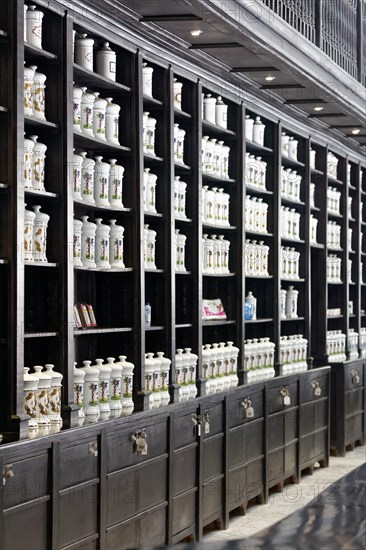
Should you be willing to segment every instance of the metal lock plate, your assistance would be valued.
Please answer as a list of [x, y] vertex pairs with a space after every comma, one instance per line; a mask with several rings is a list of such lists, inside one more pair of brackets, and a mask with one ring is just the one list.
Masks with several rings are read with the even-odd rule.
[[244, 409], [245, 418], [253, 418], [254, 416], [254, 409], [252, 403], [252, 401], [249, 397], [242, 402], [242, 405]]
[[289, 406], [291, 403], [291, 399], [288, 386], [284, 386], [281, 390], [280, 392], [283, 398], [283, 403], [285, 406]]
[[204, 415], [204, 432], [205, 434], [209, 434], [210, 432], [210, 418], [208, 413], [206, 412]]

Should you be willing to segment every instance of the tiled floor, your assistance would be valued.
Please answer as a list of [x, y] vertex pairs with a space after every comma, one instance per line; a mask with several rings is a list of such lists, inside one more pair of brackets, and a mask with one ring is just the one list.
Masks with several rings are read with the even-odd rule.
[[229, 528], [221, 531], [216, 530], [204, 535], [203, 543], [213, 543], [250, 537], [280, 521], [316, 499], [319, 494], [330, 485], [354, 469], [366, 462], [366, 446], [361, 446], [352, 451], [347, 453], [345, 457], [330, 457], [330, 468], [315, 468], [313, 475], [304, 475], [299, 485], [292, 484], [286, 485], [282, 493], [270, 493], [268, 505], [256, 505], [248, 506], [246, 516], [231, 514]]

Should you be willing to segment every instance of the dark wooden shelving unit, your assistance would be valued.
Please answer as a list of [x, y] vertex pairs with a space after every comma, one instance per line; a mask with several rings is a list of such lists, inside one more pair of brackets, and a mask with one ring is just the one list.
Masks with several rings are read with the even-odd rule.
[[[24, 43], [24, 2], [4, 2], [4, 31], [0, 33], [0, 63], [6, 98], [0, 92], [2, 153], [0, 163], [0, 187], [0, 347], [1, 373], [0, 396], [0, 432], [5, 438], [0, 447], [0, 464], [6, 483], [0, 506], [0, 548], [26, 548], [32, 531], [32, 545], [39, 550], [129, 548], [176, 543], [190, 536], [201, 540], [204, 527], [217, 519], [226, 528], [230, 511], [256, 497], [267, 503], [269, 489], [290, 479], [300, 481], [301, 471], [319, 462], [326, 467], [329, 457], [329, 407], [343, 423], [339, 434], [332, 428], [333, 447], [342, 455], [346, 446], [364, 438], [365, 357], [350, 361], [350, 349], [346, 348], [346, 362], [328, 367], [327, 330], [342, 330], [349, 345], [351, 329], [359, 332], [366, 324], [366, 244], [360, 238], [366, 223], [358, 216], [366, 194], [366, 165], [359, 152], [336, 141], [303, 122], [298, 126], [285, 109], [268, 105], [263, 98], [239, 96], [209, 62], [204, 72], [186, 52], [178, 65], [162, 34], [159, 40], [137, 32], [138, 20], [118, 19], [103, 6], [100, 21], [91, 2], [37, 0], [37, 5], [44, 13], [43, 50]], [[133, 392], [134, 412], [130, 415], [82, 423], [74, 396], [74, 364], [124, 355], [134, 365]], [[73, 149], [117, 159], [124, 167], [123, 208], [105, 208], [73, 200], [69, 169], [73, 162]], [[73, 219], [82, 216], [114, 218], [124, 227], [124, 269], [75, 268], [72, 261]], [[23, 404], [25, 368], [52, 363], [62, 376], [62, 431], [31, 439]], [[111, 97], [120, 105], [120, 147], [73, 130], [73, 106], [70, 92], [73, 83]], [[238, 387], [212, 393], [213, 382], [204, 363], [203, 346], [231, 342], [239, 349], [237, 369]], [[93, 37], [95, 54], [107, 40], [117, 56], [116, 82], [73, 63], [73, 31]], [[24, 241], [24, 202], [29, 207], [39, 204], [50, 217], [47, 236], [47, 262], [25, 262], [18, 244]], [[47, 149], [44, 193], [21, 188], [18, 169], [24, 161], [23, 134], [37, 133]], [[46, 75], [46, 121], [24, 116], [23, 95], [14, 92], [23, 81], [24, 62], [37, 64]], [[160, 351], [171, 361], [168, 405], [157, 408], [150, 406], [156, 392], [147, 391], [145, 354]], [[250, 382], [245, 363], [246, 345], [267, 337], [275, 345], [274, 380]], [[203, 273], [202, 234], [223, 234], [230, 242], [229, 273]], [[308, 339], [307, 372], [282, 376], [280, 337], [297, 333]], [[229, 227], [203, 223], [202, 186], [223, 188], [230, 194]], [[202, 172], [202, 137], [207, 135], [230, 146], [228, 179]], [[334, 251], [342, 261], [341, 282], [328, 282], [326, 276], [328, 220], [336, 219], [341, 226], [341, 250]], [[245, 275], [244, 254], [246, 239], [269, 245], [268, 276]], [[218, 96], [218, 89], [228, 107], [227, 130], [203, 120], [202, 93]], [[262, 199], [268, 206], [267, 233], [245, 230], [247, 195]], [[181, 401], [188, 388], [178, 369], [177, 350], [189, 348], [197, 357], [196, 373], [190, 385], [197, 388], [197, 397]], [[261, 156], [267, 164], [266, 190], [246, 184], [245, 153]], [[300, 254], [300, 279], [281, 277], [280, 266], [281, 243], [289, 242]], [[285, 204], [300, 213], [300, 240], [280, 237], [281, 208]], [[301, 174], [301, 201], [292, 201], [281, 194], [281, 165]], [[298, 291], [298, 318], [281, 319], [280, 291], [293, 285]], [[99, 326], [86, 329], [74, 328], [74, 304], [92, 304]], [[144, 211], [144, 168], [157, 175], [156, 213]], [[145, 224], [156, 231], [156, 269], [145, 269], [143, 241]], [[264, 146], [245, 139], [245, 116], [260, 116], [265, 125]], [[174, 218], [174, 176], [179, 175], [187, 185], [186, 218]], [[146, 110], [156, 119], [155, 155], [144, 152], [142, 125]], [[202, 320], [202, 299], [221, 299], [228, 319], [211, 321]], [[173, 250], [176, 229], [186, 236], [185, 271], [177, 271]], [[283, 128], [298, 140], [299, 162], [280, 154]], [[178, 122], [186, 133], [182, 163], [174, 161], [174, 124]], [[341, 193], [341, 214], [336, 216], [327, 209], [327, 187], [335, 185]], [[257, 299], [257, 320], [244, 320], [244, 299], [250, 290]], [[143, 95], [143, 62], [153, 67], [153, 98]], [[327, 153], [334, 150], [339, 160], [337, 179], [327, 177]], [[149, 448], [146, 455], [138, 453], [133, 437], [145, 431]], [[182, 83], [182, 111], [174, 106], [174, 78]], [[311, 213], [318, 219], [318, 243], [309, 243]], [[145, 304], [152, 306], [152, 325], [145, 326]], [[246, 416], [243, 402], [251, 399], [255, 416]], [[310, 146], [316, 149], [316, 170], [310, 170]], [[291, 395], [291, 407], [286, 406], [280, 393], [286, 387]], [[315, 181], [315, 208], [310, 205], [310, 182]], [[340, 308], [344, 315], [327, 317], [329, 308]], [[11, 476], [22, 491], [7, 491]], [[351, 163], [351, 185], [347, 185], [347, 163]], [[347, 227], [353, 228], [351, 247], [347, 241]], [[353, 259], [351, 278], [347, 276], [348, 259]], [[314, 383], [321, 385], [321, 397], [314, 394]], [[195, 424], [199, 416], [203, 423], [201, 435]], [[353, 198], [351, 216], [348, 211], [348, 198]], [[246, 489], [234, 498], [236, 487]], [[335, 389], [329, 390], [330, 375]]]

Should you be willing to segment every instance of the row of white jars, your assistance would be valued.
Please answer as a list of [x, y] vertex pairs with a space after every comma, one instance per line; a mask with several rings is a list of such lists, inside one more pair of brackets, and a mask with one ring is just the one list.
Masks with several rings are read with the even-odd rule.
[[[94, 71], [94, 40], [85, 34], [81, 34], [80, 36], [75, 36], [75, 30], [74, 33], [74, 59], [75, 63], [90, 71]], [[98, 50], [95, 55], [96, 65], [96, 72], [101, 75], [114, 81], [116, 81], [116, 53], [110, 47], [108, 42], [104, 42], [103, 47]]]
[[45, 191], [45, 163], [47, 147], [46, 145], [37, 141], [38, 136], [34, 135], [30, 135], [28, 140], [26, 137], [24, 140], [24, 153], [23, 176], [24, 189], [31, 189], [39, 191]]
[[348, 259], [347, 264], [347, 270], [348, 268], [347, 277], [348, 283], [353, 283], [352, 278], [352, 260]]
[[207, 122], [221, 127], [227, 129], [227, 124], [228, 106], [223, 101], [221, 96], [214, 97], [210, 94], [202, 95], [202, 99], [203, 103], [202, 108], [202, 114], [203, 120]]
[[155, 254], [156, 250], [156, 240], [157, 234], [155, 230], [149, 229], [149, 225], [145, 224], [144, 227], [144, 269], [157, 269], [156, 262]]
[[71, 182], [73, 191], [73, 196], [74, 200], [81, 201], [90, 204], [105, 208], [123, 208], [122, 198], [123, 192], [123, 179], [125, 170], [123, 166], [118, 165], [116, 159], [110, 159], [109, 164], [103, 161], [103, 156], [96, 156], [95, 160], [86, 157], [86, 151], [73, 155], [72, 176]]
[[280, 231], [281, 237], [295, 239], [300, 239], [300, 225], [301, 215], [295, 209], [283, 206], [281, 206], [280, 227]]
[[232, 341], [209, 344], [202, 345], [202, 377], [207, 380], [206, 385], [207, 394], [212, 394], [238, 386], [238, 379], [237, 372], [239, 348], [233, 345]]
[[327, 281], [330, 282], [341, 282], [341, 265], [342, 261], [341, 258], [331, 254], [327, 256], [327, 262], [326, 271]]
[[89, 137], [96, 138], [113, 145], [119, 145], [119, 120], [120, 106], [114, 103], [112, 98], [110, 97], [104, 99], [99, 97], [99, 92], [94, 92], [88, 91], [87, 87], [81, 87], [73, 86], [73, 130], [80, 132]]
[[361, 357], [365, 357], [366, 355], [366, 327], [362, 327], [360, 328], [359, 339], [359, 345]]
[[195, 398], [197, 394], [196, 379], [198, 356], [192, 352], [192, 348], [186, 348], [182, 349], [180, 348], [176, 350], [175, 359], [175, 378], [174, 383], [180, 386], [179, 393], [179, 401], [187, 401]]
[[35, 5], [27, 6], [25, 3], [24, 8], [24, 42], [36, 47], [42, 48], [42, 25], [43, 21], [44, 13], [38, 9]]
[[327, 206], [328, 210], [337, 214], [340, 214], [340, 208], [341, 192], [337, 191], [337, 189], [332, 187], [328, 187], [327, 190]]
[[315, 185], [314, 183], [310, 183], [310, 207], [316, 207], [315, 202]]
[[[143, 95], [153, 98], [153, 78], [154, 68], [147, 65], [147, 63], [142, 63], [142, 85]], [[173, 98], [174, 108], [182, 110], [182, 92], [183, 84], [174, 77], [173, 86]]]
[[116, 225], [116, 219], [109, 220], [110, 225], [102, 224], [102, 218], [96, 218], [95, 223], [88, 221], [88, 216], [82, 216], [81, 221], [75, 219], [73, 223], [74, 232], [73, 245], [73, 257], [74, 267], [82, 267], [90, 269], [101, 269], [105, 270], [112, 269], [121, 269], [125, 268], [124, 261], [124, 247], [123, 243], [124, 237], [124, 227]]
[[359, 353], [358, 349], [359, 345], [359, 336], [358, 332], [356, 332], [354, 328], [349, 328], [348, 339], [348, 343], [349, 359], [356, 359], [359, 357]]
[[254, 119], [249, 116], [251, 115], [246, 115], [245, 120], [245, 139], [251, 141], [261, 146], [264, 146], [265, 126], [262, 122], [259, 116]]
[[24, 67], [24, 115], [30, 117], [34, 117], [40, 120], [46, 120], [45, 113], [45, 95], [46, 85], [45, 83], [47, 78], [45, 74], [37, 72], [37, 66], [31, 65], [28, 67]]
[[186, 255], [185, 250], [187, 237], [185, 235], [181, 234], [179, 229], [176, 228], [174, 236], [174, 244], [173, 249], [175, 252], [174, 256], [175, 270], [179, 272], [186, 272], [185, 259]]
[[282, 155], [286, 156], [293, 160], [297, 161], [297, 157], [298, 141], [293, 138], [292, 136], [288, 136], [285, 132], [282, 132], [281, 139], [281, 151]]
[[174, 208], [175, 218], [180, 219], [187, 219], [186, 210], [186, 203], [187, 183], [180, 180], [180, 176], [175, 176], [174, 181]]
[[[169, 386], [169, 376], [171, 364], [170, 359], [164, 357], [164, 352], [158, 352], [154, 358], [154, 353], [146, 353], [144, 366], [145, 374], [145, 390], [150, 392], [148, 408], [150, 409], [154, 409], [159, 407], [168, 405], [170, 401]], [[189, 358], [187, 354], [185, 358]]]
[[29, 424], [29, 433], [30, 437], [34, 437], [38, 435], [45, 435], [59, 431], [62, 425], [61, 408], [62, 375], [54, 370], [54, 364], [46, 364], [44, 371], [42, 366], [38, 365], [33, 367], [34, 373], [29, 373], [29, 368], [25, 367], [23, 378], [24, 383], [23, 406], [23, 411], [26, 416], [30, 417]]
[[340, 330], [335, 330], [331, 331], [327, 331], [326, 344], [326, 352], [329, 357], [331, 362], [342, 362], [346, 360], [346, 335]]
[[206, 185], [202, 189], [202, 204], [203, 208], [202, 215], [203, 223], [211, 224], [219, 226], [230, 226], [229, 217], [229, 211], [230, 195], [223, 190], [225, 189], [216, 187], [210, 188]]
[[155, 147], [155, 140], [157, 120], [155, 118], [149, 117], [150, 112], [143, 112], [143, 152], [152, 155], [156, 156]]
[[247, 381], [250, 382], [272, 378], [275, 376], [274, 363], [275, 344], [270, 341], [269, 337], [248, 339], [244, 341], [244, 369], [247, 373]]
[[280, 265], [280, 273], [281, 277], [288, 279], [299, 279], [300, 252], [296, 251], [294, 248], [281, 246]]
[[47, 262], [46, 252], [47, 240], [47, 230], [50, 217], [47, 213], [40, 212], [42, 206], [38, 205], [33, 205], [33, 212], [25, 208], [24, 217], [24, 258], [26, 262]]
[[203, 173], [216, 176], [222, 179], [229, 179], [229, 167], [230, 147], [225, 145], [223, 141], [219, 141], [215, 138], [211, 139], [207, 136], [203, 136], [202, 141], [202, 169]]
[[93, 366], [89, 360], [83, 361], [83, 368], [76, 368], [76, 363], [74, 363], [74, 403], [80, 407], [79, 412], [79, 424], [88, 423], [93, 423], [99, 420], [106, 420], [132, 414], [134, 409], [134, 405], [132, 397], [133, 393], [133, 377], [134, 365], [126, 360], [126, 356], [121, 355], [117, 363], [113, 357], [108, 357], [105, 364], [103, 359], [96, 359]]
[[315, 215], [310, 214], [310, 239], [311, 243], [317, 243], [317, 233], [318, 219], [313, 216]]
[[264, 202], [262, 198], [252, 197], [250, 195], [246, 195], [245, 202], [245, 230], [263, 233], [267, 233], [267, 224], [268, 208], [268, 204]]
[[341, 226], [334, 221], [328, 221], [327, 224], [327, 247], [333, 249], [341, 249]]
[[327, 176], [330, 178], [337, 179], [338, 169], [338, 164], [339, 160], [332, 152], [328, 152], [327, 157]]
[[280, 288], [280, 319], [293, 319], [298, 317], [298, 296], [299, 292], [292, 286], [289, 286], [288, 290]]
[[302, 372], [307, 370], [307, 350], [308, 340], [303, 337], [304, 336], [300, 334], [298, 335], [280, 336], [280, 362], [282, 366], [282, 374], [288, 374], [298, 372]]
[[230, 241], [226, 240], [223, 235], [210, 235], [204, 234], [202, 240], [203, 270], [203, 274], [222, 274], [229, 273], [229, 259]]
[[268, 268], [269, 246], [262, 241], [251, 240], [247, 239], [244, 245], [244, 274], [247, 276], [255, 275], [258, 276], [268, 276]]
[[245, 183], [252, 186], [256, 187], [262, 190], [266, 190], [266, 180], [267, 162], [261, 159], [263, 157], [257, 157], [247, 152], [245, 155]]
[[297, 201], [300, 201], [301, 187], [302, 177], [295, 171], [289, 168], [282, 166], [281, 169], [281, 195], [282, 197]]
[[310, 168], [313, 170], [317, 169], [316, 168], [316, 151], [312, 149], [310, 149]]

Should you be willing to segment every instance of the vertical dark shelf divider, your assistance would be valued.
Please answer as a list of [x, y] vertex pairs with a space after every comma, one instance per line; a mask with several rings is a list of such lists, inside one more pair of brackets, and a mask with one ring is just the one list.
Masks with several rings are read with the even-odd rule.
[[143, 55], [137, 51], [135, 62], [133, 83], [134, 81], [134, 90], [132, 102], [132, 107], [135, 113], [135, 124], [132, 129], [132, 143], [135, 149], [135, 153], [133, 156], [134, 173], [136, 185], [133, 186], [132, 193], [132, 203], [135, 207], [134, 216], [134, 233], [133, 240], [135, 253], [133, 266], [134, 270], [133, 278], [134, 282], [135, 309], [134, 332], [134, 347], [135, 367], [134, 386], [135, 406], [136, 410], [144, 410], [147, 408], [149, 393], [145, 389], [145, 319], [144, 315], [145, 303], [145, 288], [144, 255], [143, 246], [141, 246], [144, 233], [144, 217], [143, 178], [144, 168], [142, 135], [140, 131], [142, 127], [143, 113], [142, 72]]
[[304, 196], [305, 208], [304, 214], [305, 218], [304, 222], [305, 232], [305, 248], [304, 269], [305, 286], [304, 307], [304, 315], [305, 319], [304, 324], [304, 336], [308, 341], [308, 355], [307, 360], [308, 368], [311, 369], [313, 364], [313, 359], [311, 356], [311, 294], [312, 290], [311, 267], [310, 227], [310, 185], [311, 181], [310, 158], [310, 140], [306, 139], [304, 142], [304, 162], [305, 166], [303, 179], [302, 183]]
[[[343, 248], [341, 274], [341, 278], [344, 283], [342, 286], [342, 301], [341, 305], [342, 321], [342, 330], [346, 336], [346, 356], [348, 360], [350, 356], [348, 348], [349, 336], [349, 315], [348, 311], [349, 295], [349, 281], [348, 270], [349, 251], [347, 233], [349, 225], [348, 208], [348, 191], [347, 174], [348, 156], [340, 158], [340, 168], [338, 168], [338, 177], [343, 183], [342, 190], [340, 211], [343, 218], [340, 223], [341, 227], [341, 248]], [[339, 173], [341, 169], [341, 174]]]
[[238, 367], [239, 386], [247, 383], [247, 372], [244, 371], [244, 350], [245, 328], [244, 316], [245, 286], [244, 252], [245, 236], [245, 198], [246, 194], [245, 187], [245, 183], [244, 162], [246, 150], [245, 137], [245, 108], [242, 102], [237, 108], [237, 126], [236, 131], [237, 135], [236, 146], [236, 154], [237, 164], [235, 177], [237, 188], [237, 248], [236, 252], [237, 258], [236, 264], [237, 282], [237, 311], [236, 315], [237, 323], [237, 341], [233, 344], [239, 348]]
[[274, 326], [273, 332], [275, 347], [275, 370], [276, 376], [283, 373], [280, 362], [280, 341], [281, 331], [280, 308], [280, 299], [281, 275], [280, 271], [281, 255], [281, 242], [280, 227], [281, 205], [281, 168], [282, 164], [281, 153], [281, 142], [282, 126], [279, 121], [274, 127], [274, 138], [273, 179], [273, 187], [274, 191], [273, 206], [274, 229], [273, 252], [273, 264], [274, 306], [273, 312]]
[[[354, 199], [355, 205], [353, 211], [357, 213], [355, 217], [357, 225], [357, 229], [355, 239], [355, 249], [354, 262], [356, 262], [357, 269], [355, 270], [356, 274], [356, 287], [355, 298], [353, 305], [353, 311], [356, 316], [355, 322], [356, 330], [360, 336], [361, 327], [362, 327], [361, 319], [362, 297], [362, 285], [361, 287], [362, 276], [360, 267], [362, 262], [361, 247], [361, 234], [362, 232], [360, 210], [361, 212], [361, 201], [362, 179], [362, 172], [361, 165], [357, 164], [357, 173], [355, 185], [356, 185], [356, 200]], [[359, 344], [358, 350], [360, 353], [361, 349]]]

